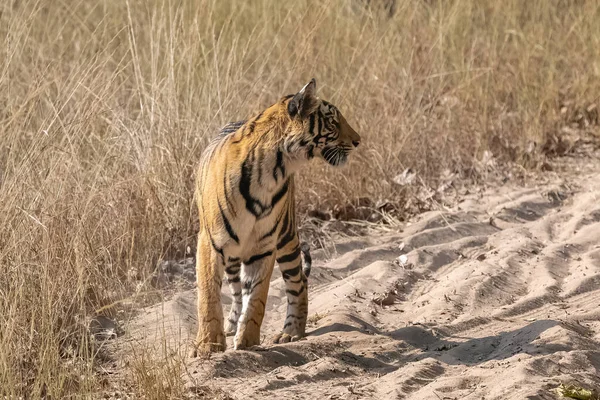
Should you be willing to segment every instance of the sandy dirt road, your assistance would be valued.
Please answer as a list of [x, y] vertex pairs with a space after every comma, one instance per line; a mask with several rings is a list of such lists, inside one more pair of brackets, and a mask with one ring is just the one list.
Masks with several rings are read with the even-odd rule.
[[[220, 398], [249, 399], [556, 399], [551, 390], [563, 382], [577, 382], [583, 386], [600, 388], [600, 173], [593, 159], [588, 164], [580, 163], [545, 183], [524, 187], [506, 185], [468, 196], [451, 211], [424, 213], [400, 232], [379, 237], [357, 238], [336, 243], [336, 256], [329, 260], [316, 251], [310, 283], [310, 324], [307, 340], [269, 347], [268, 340], [282, 325], [286, 307], [282, 278], [274, 273], [263, 330], [266, 351], [231, 351], [215, 355], [209, 360], [186, 360], [185, 375], [192, 393], [211, 393]], [[184, 353], [195, 328], [195, 290], [180, 292], [168, 301], [145, 309], [125, 327], [127, 333], [116, 341], [116, 348], [162, 352], [166, 348]], [[231, 299], [224, 284], [223, 299], [226, 311]]]

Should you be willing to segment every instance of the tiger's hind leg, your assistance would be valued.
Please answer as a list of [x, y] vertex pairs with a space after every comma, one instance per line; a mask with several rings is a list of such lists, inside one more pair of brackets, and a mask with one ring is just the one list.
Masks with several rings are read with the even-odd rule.
[[253, 256], [243, 264], [242, 271], [242, 289], [243, 301], [242, 312], [238, 324], [238, 328], [234, 340], [234, 345], [235, 349], [246, 349], [260, 344], [260, 328], [265, 314], [266, 304], [271, 277], [274, 266], [275, 258], [274, 252], [268, 250], [267, 252]]
[[[277, 261], [284, 280], [288, 306], [283, 328], [281, 332], [274, 337], [274, 343], [284, 343], [301, 339], [305, 336], [305, 332], [308, 313], [308, 291], [307, 278], [306, 274], [310, 272], [308, 267], [304, 272], [302, 264], [300, 244], [296, 236], [293, 240], [277, 252]], [[302, 249], [306, 254], [307, 250]]]
[[226, 340], [223, 328], [223, 311], [221, 301], [221, 287], [224, 267], [222, 257], [212, 246], [209, 239], [206, 234], [202, 232], [199, 236], [197, 255], [197, 275], [198, 297], [198, 333], [195, 345], [190, 354], [193, 358], [199, 354], [204, 354], [217, 351], [224, 351], [226, 347]]
[[232, 302], [228, 318], [225, 322], [225, 332], [226, 336], [233, 336], [236, 332], [239, 319], [242, 312], [242, 286], [240, 276], [241, 263], [237, 262], [224, 268], [232, 296]]

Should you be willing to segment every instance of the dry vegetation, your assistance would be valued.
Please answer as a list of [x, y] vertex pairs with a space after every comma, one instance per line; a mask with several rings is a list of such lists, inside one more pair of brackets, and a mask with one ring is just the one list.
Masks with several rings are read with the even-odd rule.
[[[535, 168], [543, 155], [531, 154], [531, 142], [550, 149], [564, 126], [575, 118], [585, 125], [578, 116], [600, 94], [600, 4], [592, 1], [398, 0], [394, 16], [362, 8], [358, 0], [276, 2], [269, 0], [247, 2], [212, 0], [83, 1], [11, 0], [0, 2], [0, 340], [0, 397], [89, 395], [98, 393], [106, 379], [97, 373], [102, 361], [87, 335], [85, 321], [97, 309], [151, 289], [144, 281], [157, 260], [175, 253], [193, 241], [195, 221], [192, 189], [194, 167], [207, 140], [227, 121], [243, 119], [316, 76], [321, 95], [337, 104], [364, 138], [364, 145], [347, 168], [335, 171], [316, 164], [300, 180], [306, 194], [299, 197], [303, 209], [355, 203], [362, 196], [374, 202], [387, 199], [401, 210], [407, 194], [391, 180], [408, 166], [417, 172], [424, 183], [435, 186], [439, 175], [447, 169], [467, 178], [476, 178], [473, 167], [487, 149], [500, 160]], [[132, 366], [130, 390], [139, 395], [152, 393], [160, 373], [142, 360]], [[159, 397], [181, 393], [176, 381], [163, 384]], [[168, 363], [163, 368], [177, 372], [181, 368]]]

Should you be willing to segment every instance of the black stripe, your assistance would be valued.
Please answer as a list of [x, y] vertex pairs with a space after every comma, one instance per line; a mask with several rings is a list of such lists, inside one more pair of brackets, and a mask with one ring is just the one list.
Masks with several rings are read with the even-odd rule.
[[314, 145], [312, 144], [308, 146], [307, 155], [307, 157], [309, 160], [313, 158], [314, 156]]
[[289, 180], [287, 180], [282, 187], [273, 197], [271, 203], [271, 207], [273, 207], [284, 197], [287, 192], [289, 184]]
[[322, 131], [323, 125], [324, 127], [324, 122], [323, 122], [321, 117], [317, 115], [316, 114], [317, 126], [317, 133], [314, 135], [312, 140], [315, 145], [318, 145], [321, 138], [323, 138]]
[[310, 274], [312, 265], [312, 258], [310, 253], [310, 249], [309, 245], [305, 242], [302, 242], [300, 246], [303, 256], [304, 260], [304, 264], [303, 271], [306, 277], [308, 278]]
[[295, 227], [291, 224], [290, 227], [289, 232], [286, 233], [284, 237], [281, 238], [277, 245], [277, 250], [279, 250], [286, 246], [289, 242], [293, 240], [295, 236]]
[[293, 252], [283, 256], [277, 258], [277, 263], [281, 264], [293, 261], [297, 259], [299, 257], [300, 253], [300, 248], [298, 247], [297, 246]]
[[236, 131], [246, 123], [246, 120], [242, 120], [244, 121], [231, 122], [222, 127], [219, 133], [219, 135], [223, 135], [224, 136], [230, 133], [232, 133]]
[[300, 263], [297, 267], [283, 271], [282, 272], [283, 279], [286, 280], [290, 279], [292, 277], [296, 276], [300, 273], [301, 267]]
[[254, 120], [252, 121], [250, 121], [246, 126], [246, 128], [244, 132], [245, 135], [248, 136], [252, 134], [254, 130], [256, 125], [256, 121]]
[[256, 121], [257, 123], [258, 119], [262, 117], [264, 111], [261, 111], [254, 119], [247, 124], [246, 123], [246, 128], [244, 134], [247, 135], [251, 135], [253, 132], [256, 126]]
[[230, 275], [234, 275], [239, 274], [240, 270], [240, 265], [238, 264], [234, 266], [230, 266], [225, 269], [225, 272]]
[[293, 322], [287, 322], [286, 324], [285, 322], [283, 329], [285, 329], [293, 324], [291, 323]]
[[287, 180], [282, 186], [278, 192], [272, 197], [270, 206], [267, 207], [261, 204], [260, 203], [261, 209], [261, 213], [255, 216], [260, 219], [270, 216], [270, 214], [273, 209], [277, 204], [286, 194], [288, 190], [289, 186], [289, 180]]
[[280, 169], [282, 178], [286, 177], [285, 176], [285, 167], [283, 163], [283, 151], [280, 149], [277, 150], [276, 163], [273, 172], [273, 177], [275, 181], [278, 181], [278, 169], [279, 171]]
[[[239, 121], [242, 122], [239, 126], [235, 131], [236, 133], [240, 128], [244, 127], [244, 128], [240, 134], [238, 136], [240, 137], [236, 140], [232, 140], [231, 143], [233, 144], [237, 144], [241, 142], [244, 138], [244, 133], [246, 132], [247, 128], [246, 124], [247, 124], [248, 121], [246, 120], [244, 121]], [[254, 129], [253, 126], [252, 129]]]
[[228, 193], [228, 184], [227, 163], [227, 159], [225, 159], [224, 162], [225, 167], [223, 178], [223, 182], [224, 194], [229, 210], [233, 217], [237, 216], [236, 215], [235, 208]]
[[[251, 290], [251, 292], [259, 285], [264, 281], [264, 279], [260, 279], [262, 280], [258, 281], [252, 285]], [[256, 299], [260, 302], [265, 306], [265, 304], [263, 300], [259, 299]]]
[[223, 209], [220, 203], [221, 202], [217, 200], [218, 206], [220, 211], [223, 222], [228, 234], [235, 242], [239, 244], [239, 239], [232, 227], [228, 219], [225, 214]]
[[288, 212], [286, 209], [284, 217], [283, 224], [282, 229], [281, 227], [279, 238], [281, 238], [281, 235], [284, 234], [284, 235], [288, 233], [287, 232], [289, 224]]
[[[243, 286], [243, 291], [247, 292], [248, 294], [253, 292], [254, 289], [264, 281], [264, 279], [261, 279], [261, 280], [254, 282], [251, 280], [244, 281]], [[259, 299], [257, 299], [260, 301], [263, 301]]]
[[241, 276], [237, 275], [236, 276], [232, 278], [228, 278], [227, 281], [230, 285], [232, 283], [236, 283], [240, 282], [240, 277]]
[[309, 119], [309, 132], [312, 136], [313, 133], [315, 121], [315, 113], [312, 113]]
[[261, 254], [255, 255], [251, 257], [246, 261], [245, 260], [244, 264], [249, 265], [261, 259], [269, 256], [272, 255], [272, 251], [268, 251], [266, 252]]
[[209, 230], [207, 228], [207, 233], [208, 233], [211, 244], [214, 250], [218, 253], [224, 258], [224, 256], [223, 249], [216, 246], [216, 244]]
[[229, 256], [228, 259], [228, 261], [233, 263], [241, 261], [239, 260], [241, 259], [237, 257], [233, 257]]
[[299, 291], [297, 291], [289, 289], [286, 290], [286, 293], [290, 294], [297, 297], [304, 292], [305, 288], [303, 285]]
[[257, 152], [255, 164], [257, 168], [258, 172], [257, 177], [258, 185], [262, 186], [262, 163], [264, 159], [262, 152], [259, 148]]
[[317, 136], [320, 137], [322, 132], [323, 122], [322, 123], [321, 118], [317, 117], [317, 129], [318, 133]]
[[264, 206], [250, 194], [250, 188], [252, 177], [252, 171], [251, 162], [250, 158], [254, 155], [252, 150], [248, 156], [242, 164], [240, 181], [239, 186], [240, 193], [245, 200], [247, 210], [257, 218], [264, 210]]
[[261, 241], [273, 235], [277, 229], [281, 220], [283, 213], [281, 213], [270, 231], [264, 234], [259, 240], [260, 241]]

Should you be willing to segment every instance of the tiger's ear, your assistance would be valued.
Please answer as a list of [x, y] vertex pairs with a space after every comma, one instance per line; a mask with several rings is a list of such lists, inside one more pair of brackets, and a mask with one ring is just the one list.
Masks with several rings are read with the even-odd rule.
[[298, 116], [303, 119], [306, 118], [318, 108], [319, 101], [316, 95], [316, 82], [314, 78], [309, 82], [288, 102], [288, 112], [292, 118]]

